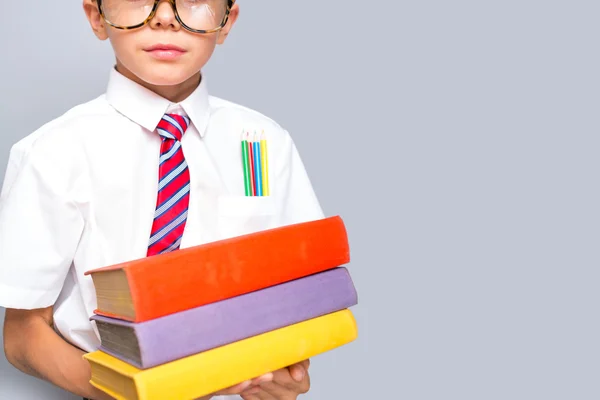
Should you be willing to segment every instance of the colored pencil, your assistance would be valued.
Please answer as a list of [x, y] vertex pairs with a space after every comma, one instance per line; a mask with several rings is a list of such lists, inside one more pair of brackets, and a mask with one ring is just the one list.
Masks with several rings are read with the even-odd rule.
[[254, 154], [252, 142], [250, 139], [250, 135], [251, 134], [247, 133], [247, 137], [248, 151], [250, 167], [249, 170], [250, 180], [251, 194], [252, 196], [256, 196], [255, 184], [255, 173], [254, 158]]
[[242, 140], [241, 144], [242, 148], [242, 156], [243, 168], [244, 178], [245, 196], [251, 196], [251, 188], [250, 171], [249, 173], [250, 167], [248, 151], [248, 144], [243, 131], [242, 133]]
[[261, 163], [260, 144], [255, 132], [254, 142], [253, 140], [254, 152], [255, 172], [256, 196], [262, 196], [262, 188], [261, 167]]
[[264, 196], [270, 196], [269, 181], [268, 158], [266, 136], [263, 129], [261, 136], [260, 145], [261, 143], [261, 150], [262, 172], [262, 187]]

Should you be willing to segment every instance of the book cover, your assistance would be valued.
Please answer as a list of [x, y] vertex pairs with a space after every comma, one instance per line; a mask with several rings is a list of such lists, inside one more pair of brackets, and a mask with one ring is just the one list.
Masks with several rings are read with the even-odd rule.
[[93, 316], [100, 332], [102, 345], [99, 349], [141, 369], [146, 369], [286, 326], [351, 307], [357, 304], [357, 293], [347, 269], [343, 267], [334, 269], [189, 310], [141, 323], [136, 323], [100, 316]]
[[272, 331], [149, 369], [141, 370], [102, 351], [85, 354], [84, 358], [90, 363], [92, 372], [91, 384], [115, 398], [119, 400], [186, 400], [198, 398], [258, 376], [274, 371], [334, 349], [354, 341], [358, 334], [356, 322], [351, 311], [346, 309]]
[[96, 314], [136, 322], [143, 322], [265, 288], [337, 267], [350, 262], [350, 257], [347, 233], [342, 219], [337, 216], [262, 231], [205, 244], [164, 254], [86, 272], [92, 276], [96, 290], [98, 303]]

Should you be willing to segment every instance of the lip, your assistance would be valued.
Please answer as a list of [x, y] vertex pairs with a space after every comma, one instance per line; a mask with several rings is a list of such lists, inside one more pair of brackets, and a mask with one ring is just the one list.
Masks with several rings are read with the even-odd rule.
[[143, 50], [155, 58], [161, 60], [172, 60], [176, 59], [180, 57], [188, 51], [178, 46], [170, 44], [157, 44], [144, 48]]

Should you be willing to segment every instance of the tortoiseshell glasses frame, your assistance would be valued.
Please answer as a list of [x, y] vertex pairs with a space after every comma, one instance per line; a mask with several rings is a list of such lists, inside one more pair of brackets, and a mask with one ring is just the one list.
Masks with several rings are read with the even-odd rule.
[[237, 0], [227, 0], [226, 11], [223, 20], [219, 26], [213, 29], [205, 30], [194, 29], [183, 22], [177, 10], [176, 1], [178, 0], [154, 0], [154, 4], [149, 16], [142, 22], [138, 24], [130, 26], [121, 26], [110, 21], [105, 14], [102, 5], [102, 0], [93, 0], [97, 3], [100, 14], [107, 24], [117, 29], [126, 30], [133, 30], [142, 27], [150, 22], [154, 17], [161, 1], [166, 1], [170, 3], [173, 9], [177, 21], [187, 30], [194, 33], [205, 34], [213, 33], [219, 31], [227, 24], [231, 10], [236, 1]]

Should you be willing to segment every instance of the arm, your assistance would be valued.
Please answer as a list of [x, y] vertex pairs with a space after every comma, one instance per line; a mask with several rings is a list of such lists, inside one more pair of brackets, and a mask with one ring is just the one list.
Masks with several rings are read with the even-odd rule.
[[27, 374], [47, 381], [63, 389], [80, 396], [96, 400], [108, 400], [112, 398], [95, 388], [89, 383], [91, 376], [91, 370], [88, 362], [82, 358], [84, 352], [71, 345], [60, 337], [53, 329], [53, 307], [43, 309], [25, 310], [7, 309], [5, 314], [4, 337], [4, 347], [7, 359], [14, 367]]
[[[7, 360], [16, 368], [27, 374], [49, 382], [65, 390], [83, 397], [96, 400], [114, 400], [110, 396], [92, 386], [89, 382], [91, 378], [91, 369], [89, 363], [83, 358], [84, 352], [66, 342], [53, 330], [53, 307], [41, 309], [29, 310], [6, 309], [4, 329], [4, 348]], [[249, 387], [268, 382], [272, 379], [272, 374], [266, 374], [260, 377], [241, 383], [230, 388], [219, 391], [216, 395], [240, 394]], [[210, 395], [197, 400], [209, 400], [214, 396]]]

